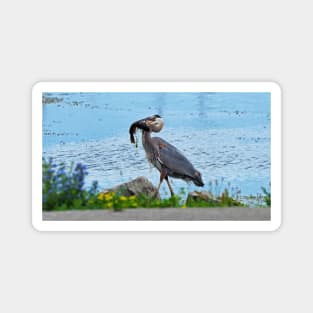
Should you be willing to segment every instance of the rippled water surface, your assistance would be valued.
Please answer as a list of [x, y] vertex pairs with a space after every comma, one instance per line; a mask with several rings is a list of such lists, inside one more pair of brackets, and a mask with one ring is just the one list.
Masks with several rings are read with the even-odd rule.
[[[210, 181], [223, 180], [225, 184], [230, 183], [234, 187], [238, 187], [244, 195], [261, 193], [260, 186], [269, 187], [270, 176], [270, 93], [45, 93], [43, 108], [43, 157], [52, 157], [58, 162], [81, 162], [88, 166], [87, 186], [97, 179], [101, 187], [106, 188], [129, 180], [142, 175], [148, 177], [156, 186], [159, 180], [159, 172], [148, 164], [140, 141], [138, 148], [130, 144], [128, 129], [132, 122], [150, 115], [159, 114], [164, 118], [165, 126], [158, 135], [179, 148], [202, 174], [207, 190]], [[189, 190], [202, 189], [173, 178], [173, 185], [176, 192], [182, 186]], [[164, 184], [162, 194], [166, 192], [166, 184]], [[141, 138], [139, 131], [137, 136]]]

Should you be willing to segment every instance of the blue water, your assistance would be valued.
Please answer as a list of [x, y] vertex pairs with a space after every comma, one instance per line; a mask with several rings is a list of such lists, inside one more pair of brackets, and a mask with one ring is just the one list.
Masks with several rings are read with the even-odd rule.
[[[44, 93], [45, 98], [58, 97], [60, 102], [43, 104], [43, 157], [52, 157], [58, 162], [81, 162], [87, 165], [89, 173], [86, 184], [90, 185], [93, 180], [97, 180], [103, 189], [143, 175], [147, 177], [157, 186], [159, 179], [159, 172], [148, 164], [140, 141], [138, 148], [129, 143], [129, 126], [136, 120], [155, 114], [161, 115], [165, 123], [163, 130], [157, 134], [180, 149], [202, 174], [207, 190], [210, 183], [216, 180], [240, 189], [243, 195], [257, 194], [261, 192], [260, 186], [268, 187], [270, 182], [270, 93]], [[172, 179], [173, 187], [177, 191], [182, 187], [189, 191], [203, 189], [186, 183], [182, 180]], [[167, 187], [165, 183], [162, 190], [164, 196], [167, 192]]]

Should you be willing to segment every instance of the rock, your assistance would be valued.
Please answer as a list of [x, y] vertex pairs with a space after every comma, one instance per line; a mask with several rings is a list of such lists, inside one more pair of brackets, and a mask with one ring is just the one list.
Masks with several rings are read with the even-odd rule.
[[201, 201], [205, 201], [209, 202], [213, 204], [217, 204], [221, 202], [215, 198], [211, 192], [205, 191], [197, 192], [199, 191], [192, 191], [194, 192], [189, 192], [188, 195], [186, 203]]
[[186, 203], [189, 204], [197, 204], [198, 201], [200, 206], [203, 202], [208, 202], [206, 203], [210, 206], [219, 206], [224, 207], [243, 206], [244, 204], [237, 199], [235, 199], [229, 196], [228, 192], [225, 188], [225, 190], [220, 197], [216, 197], [211, 193], [207, 191], [203, 191], [199, 192], [198, 191], [190, 192], [188, 195]]
[[157, 188], [146, 178], [142, 176], [140, 176], [133, 180], [116, 186], [109, 189], [104, 190], [105, 194], [107, 192], [113, 192], [119, 195], [128, 197], [134, 195], [138, 196], [142, 195], [148, 198], [160, 198], [160, 196], [158, 192], [157, 193]]

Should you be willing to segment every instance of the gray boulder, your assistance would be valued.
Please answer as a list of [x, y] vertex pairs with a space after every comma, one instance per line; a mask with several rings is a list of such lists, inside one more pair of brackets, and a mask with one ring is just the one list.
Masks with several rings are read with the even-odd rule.
[[204, 191], [198, 192], [199, 191], [194, 191], [188, 193], [187, 201], [185, 202], [189, 203], [193, 201], [200, 201], [200, 200], [209, 202], [213, 204], [219, 204], [220, 202], [213, 194], [208, 191]]
[[140, 176], [133, 180], [116, 186], [109, 189], [104, 190], [105, 194], [107, 192], [113, 192], [119, 195], [128, 197], [134, 195], [138, 197], [138, 196], [142, 195], [148, 198], [160, 198], [160, 196], [158, 192], [157, 193], [157, 188], [146, 178], [142, 176]]
[[187, 204], [194, 204], [198, 202], [201, 203], [205, 202], [210, 206], [223, 206], [221, 207], [230, 206], [228, 207], [235, 206], [244, 206], [244, 204], [237, 199], [230, 197], [227, 190], [226, 190], [218, 197], [214, 196], [213, 194], [207, 191], [203, 191], [199, 192], [198, 191], [190, 192], [188, 195], [187, 200]]

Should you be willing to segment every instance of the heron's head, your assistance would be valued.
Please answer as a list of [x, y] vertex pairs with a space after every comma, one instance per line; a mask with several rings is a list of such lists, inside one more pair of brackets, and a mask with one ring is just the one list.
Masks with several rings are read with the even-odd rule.
[[129, 131], [132, 144], [133, 142], [134, 144], [134, 132], [135, 134], [137, 128], [141, 129], [141, 130], [149, 132], [160, 132], [164, 125], [164, 123], [161, 117], [161, 116], [156, 114], [137, 121], [133, 123], [130, 127]]
[[163, 118], [162, 120], [161, 116], [156, 114], [156, 115], [151, 116], [143, 120], [146, 120], [144, 121], [146, 125], [149, 129], [149, 130], [153, 132], [157, 132], [161, 131], [164, 125]]
[[196, 186], [203, 187], [204, 185], [201, 174], [200, 172], [196, 170], [194, 174], [193, 181]]

